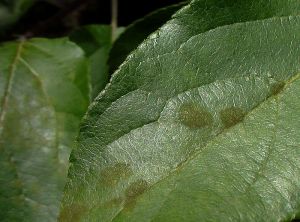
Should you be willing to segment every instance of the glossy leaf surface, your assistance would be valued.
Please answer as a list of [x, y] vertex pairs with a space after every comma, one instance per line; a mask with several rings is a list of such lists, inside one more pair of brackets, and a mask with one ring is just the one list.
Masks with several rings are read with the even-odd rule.
[[[299, 31], [300, 23], [299, 17], [290, 15], [298, 15], [300, 5], [298, 1], [202, 1], [198, 0], [191, 3], [180, 11], [166, 24], [138, 47], [114, 75], [109, 86], [97, 98], [90, 108], [81, 129], [78, 146], [73, 152], [71, 160], [72, 164], [60, 217], [61, 221], [88, 221], [100, 219], [104, 221], [121, 220], [174, 221], [173, 213], [179, 219], [189, 221], [199, 220], [210, 221], [211, 212], [219, 208], [214, 203], [223, 203], [227, 196], [225, 184], [233, 183], [232, 188], [237, 193], [244, 188], [241, 183], [229, 178], [237, 176], [234, 170], [228, 172], [227, 179], [222, 177], [222, 171], [209, 168], [204, 172], [221, 179], [218, 188], [212, 179], [197, 187], [197, 182], [203, 175], [196, 176], [185, 183], [180, 170], [178, 174], [176, 169], [183, 167], [187, 173], [208, 163], [206, 158], [198, 162], [199, 166], [189, 165], [197, 154], [222, 137], [227, 137], [227, 147], [238, 148], [227, 134], [248, 120], [259, 107], [269, 106], [274, 109], [272, 105], [264, 105], [278, 96], [284, 96], [283, 88], [291, 82], [291, 87], [298, 82], [293, 80], [300, 71]], [[256, 202], [267, 208], [269, 203], [275, 206], [266, 213], [277, 220], [293, 218], [299, 208], [297, 189], [299, 185], [299, 177], [297, 169], [297, 153], [287, 166], [296, 166], [287, 179], [293, 181], [293, 187], [287, 182], [281, 183], [280, 195], [274, 194], [261, 200], [257, 198], [270, 190], [266, 185], [264, 190], [256, 190], [257, 196], [249, 192], [221, 214], [215, 214], [230, 221], [237, 217], [247, 220], [268, 220], [261, 211], [259, 216], [247, 212], [247, 207]], [[253, 160], [257, 165], [252, 167], [254, 174], [245, 174], [248, 183], [260, 173], [259, 166], [267, 161], [265, 157], [264, 137], [259, 141], [251, 141], [245, 136], [250, 145], [240, 155], [247, 155], [248, 150], [253, 151]], [[199, 204], [194, 206], [190, 203], [192, 196], [180, 191], [185, 198], [167, 193], [174, 188], [175, 194], [177, 185], [200, 195], [195, 197], [195, 201], [211, 201], [207, 209], [198, 209]], [[230, 164], [227, 169], [235, 169], [236, 164], [247, 169], [248, 162], [231, 155], [225, 157], [221, 165]], [[262, 175], [271, 179], [282, 180], [286, 175], [274, 173]], [[289, 151], [296, 152], [300, 141], [294, 139]], [[204, 196], [201, 192], [201, 186], [206, 192], [211, 187], [211, 195]], [[272, 141], [265, 132], [263, 127], [261, 134], [266, 136], [265, 141]], [[277, 161], [279, 165], [285, 164], [275, 157], [268, 162]], [[183, 212], [183, 204], [191, 209]], [[209, 148], [215, 152], [218, 148]], [[283, 147], [274, 146], [275, 150]], [[163, 200], [167, 201], [164, 209]], [[231, 212], [235, 207], [240, 209]], [[257, 204], [254, 209], [259, 209]], [[160, 206], [164, 211], [160, 212]], [[193, 213], [198, 210], [198, 214]]]
[[186, 2], [175, 5], [172, 5], [165, 8], [160, 9], [151, 13], [143, 18], [136, 21], [132, 24], [128, 26], [116, 41], [115, 41], [109, 54], [108, 64], [109, 66], [109, 72], [112, 73], [124, 62], [126, 58], [131, 52], [137, 48], [139, 44], [143, 42], [149, 35], [155, 31], [165, 23], [170, 20], [172, 15], [182, 7], [188, 3]]

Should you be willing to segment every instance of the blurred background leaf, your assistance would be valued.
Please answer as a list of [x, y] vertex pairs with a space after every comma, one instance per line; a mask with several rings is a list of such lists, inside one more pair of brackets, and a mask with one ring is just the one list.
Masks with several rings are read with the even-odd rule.
[[[92, 90], [92, 98], [95, 98], [98, 94], [105, 86], [109, 80], [108, 67], [107, 63], [108, 57], [111, 47], [113, 43], [112, 38], [112, 28], [108, 25], [89, 25], [78, 29], [71, 33], [70, 40], [74, 42], [82, 48], [85, 52], [90, 64], [90, 74]], [[117, 35], [119, 35], [125, 28], [118, 28]]]
[[0, 159], [0, 221], [56, 221], [62, 192], [66, 181], [70, 153], [79, 130], [79, 124], [89, 104], [89, 88], [87, 63], [82, 50], [73, 43], [69, 42], [66, 38], [50, 40], [41, 38], [23, 41], [5, 43], [0, 48], [0, 148], [1, 152]]
[[10, 25], [17, 21], [19, 17], [25, 13], [33, 4], [36, 1], [34, 0], [1, 0], [0, 3], [0, 30], [7, 28]]

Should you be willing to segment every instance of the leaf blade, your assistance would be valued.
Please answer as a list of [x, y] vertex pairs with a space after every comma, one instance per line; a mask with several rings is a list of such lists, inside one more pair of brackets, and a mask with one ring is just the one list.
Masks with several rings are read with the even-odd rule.
[[[198, 20], [202, 22], [207, 19], [199, 34], [195, 35], [198, 31], [188, 26], [197, 22], [190, 18], [191, 14], [201, 11], [206, 4], [201, 7], [202, 1], [194, 1], [190, 6], [182, 10], [158, 32], [154, 34], [136, 50], [114, 75], [110, 84], [103, 93], [99, 95], [95, 102], [91, 107], [82, 127], [77, 149], [73, 152], [71, 161], [73, 165], [69, 175], [70, 180], [66, 189], [61, 221], [67, 221], [72, 215], [72, 204], [86, 207], [79, 216], [79, 220], [90, 220], [101, 217], [105, 221], [110, 221], [120, 211], [126, 207], [126, 195], [133, 192], [129, 188], [133, 184], [134, 190], [138, 190], [138, 196], [166, 175], [195, 151], [199, 142], [189, 138], [171, 143], [175, 133], [167, 130], [171, 128], [164, 124], [161, 130], [153, 125], [159, 125], [161, 115], [164, 111], [166, 103], [175, 96], [191, 89], [208, 85], [215, 82], [237, 77], [247, 77], [255, 75], [269, 79], [273, 77], [279, 87], [281, 81], [285, 81], [299, 71], [297, 41], [297, 17], [281, 18], [241, 23], [221, 27], [202, 33], [206, 28], [233, 23], [246, 20], [255, 20], [285, 13], [298, 14], [297, 7], [282, 2], [286, 6], [266, 15], [265, 10], [276, 6], [279, 1], [269, 2], [259, 2], [260, 10], [248, 12], [248, 2], [243, 6], [243, 2], [235, 3], [225, 2], [230, 10], [233, 4], [233, 11], [238, 14], [221, 11], [219, 16], [228, 15], [225, 20], [210, 21], [207, 17]], [[101, 180], [107, 173], [103, 172], [106, 168], [115, 170], [120, 168], [113, 164], [121, 164], [125, 169], [129, 165], [133, 168], [128, 176], [121, 173], [117, 179], [112, 179], [118, 185], [114, 188], [107, 188]], [[231, 115], [237, 110], [226, 110], [223, 115], [229, 119], [223, 125], [230, 126], [244, 117], [241, 113], [236, 117]], [[182, 118], [187, 125], [197, 126], [208, 125], [211, 121], [211, 117], [207, 117], [205, 121], [192, 125], [197, 119], [186, 118], [187, 111], [183, 110]], [[191, 106], [192, 113], [196, 116], [200, 116], [206, 113]], [[214, 9], [222, 6], [212, 0], [209, 10], [212, 14]], [[241, 4], [246, 12], [242, 19], [238, 17]], [[173, 27], [176, 31], [173, 37], [167, 38]], [[184, 22], [188, 17], [192, 20], [184, 27]], [[177, 23], [181, 14], [182, 23], [180, 27]], [[160, 137], [156, 132], [165, 133]], [[180, 146], [191, 141], [188, 146]], [[270, 85], [264, 89], [272, 90]], [[161, 139], [160, 143], [156, 143], [157, 138]], [[137, 188], [137, 184], [141, 184], [141, 189]], [[175, 44], [169, 39], [175, 39]], [[194, 6], [195, 12], [191, 11]]]
[[[27, 41], [23, 41], [19, 43], [6, 43], [0, 48], [1, 60], [1, 97], [0, 148], [2, 153], [0, 162], [2, 170], [0, 176], [1, 184], [0, 188], [1, 196], [0, 206], [1, 217], [5, 220], [55, 221], [57, 217], [60, 199], [66, 178], [69, 154], [78, 129], [80, 120], [85, 111], [89, 101], [89, 93], [86, 62], [81, 50], [73, 44], [63, 39], [52, 40], [34, 39]], [[62, 98], [63, 94], [67, 98]]]
[[188, 3], [184, 2], [178, 4], [169, 6], [158, 10], [153, 12], [141, 19], [134, 22], [125, 29], [124, 31], [117, 39], [114, 43], [110, 52], [108, 61], [109, 69], [109, 73], [113, 73], [125, 60], [128, 55], [141, 43], [152, 33], [169, 20], [174, 13]]
[[[116, 217], [114, 221], [128, 220], [132, 221], [143, 220], [148, 221], [149, 217], [154, 221], [166, 220], [175, 221], [181, 221], [188, 218], [189, 222], [200, 218], [204, 221], [214, 220], [237, 221], [235, 220], [252, 221], [259, 218], [263, 221], [278, 220], [288, 221], [294, 219], [299, 210], [299, 148], [300, 142], [296, 134], [299, 123], [298, 101], [299, 95], [300, 76], [298, 74], [288, 82], [281, 93], [273, 96], [256, 108], [246, 117], [244, 121], [213, 140], [200, 152], [191, 159], [146, 193], [139, 197], [137, 208], [132, 211], [124, 210]], [[155, 210], [146, 206], [156, 206]]]

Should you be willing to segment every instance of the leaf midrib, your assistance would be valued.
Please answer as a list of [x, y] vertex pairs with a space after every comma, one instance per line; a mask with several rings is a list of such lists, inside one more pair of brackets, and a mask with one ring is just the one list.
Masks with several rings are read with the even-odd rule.
[[55, 143], [57, 161], [59, 158], [59, 135], [58, 120], [57, 113], [48, 95], [47, 94], [44, 84], [41, 78], [39, 73], [33, 68], [30, 65], [25, 59], [21, 57], [21, 54], [19, 57], [19, 62], [24, 65], [33, 76], [33, 77], [37, 79], [37, 80], [40, 84], [40, 87], [46, 99], [47, 105], [53, 110], [55, 117]]
[[20, 41], [20, 42], [17, 47], [16, 53], [12, 63], [10, 67], [8, 79], [7, 83], [5, 87], [3, 99], [1, 106], [0, 119], [0, 133], [1, 131], [3, 126], [3, 122], [5, 117], [8, 101], [11, 92], [14, 76], [15, 76], [16, 66], [21, 55], [21, 52], [23, 48], [24, 42], [25, 41]]
[[[208, 143], [203, 146], [201, 150], [197, 151], [194, 152], [183, 161], [179, 163], [178, 164], [174, 169], [169, 171], [166, 175], [156, 182], [152, 184], [148, 187], [147, 191], [150, 190], [158, 184], [159, 184], [166, 180], [170, 177], [177, 171], [178, 171], [184, 167], [191, 161], [194, 159], [204, 151], [207, 146], [211, 144], [219, 137], [225, 133], [229, 132], [230, 131], [237, 126], [243, 123], [244, 122], [241, 122], [237, 124], [228, 128], [221, 132], [208, 142]], [[285, 81], [286, 83], [282, 91], [275, 95], [273, 95], [267, 98], [267, 99], [260, 103], [248, 112], [245, 116], [245, 117], [254, 112], [258, 109], [267, 101], [274, 99], [274, 98], [278, 100], [279, 96], [282, 95], [289, 86], [290, 85], [297, 80], [300, 79], [300, 73], [293, 76], [289, 79]], [[123, 205], [117, 214], [111, 219], [112, 222], [119, 216], [124, 210], [124, 206]], [[267, 156], [268, 157], [272, 151], [273, 150], [269, 150], [269, 152]], [[266, 160], [266, 158], [264, 158], [263, 163], [263, 165]], [[276, 134], [276, 132], [273, 133]], [[260, 170], [261, 166], [259, 169]]]
[[[243, 22], [239, 22], [239, 21], [228, 24], [221, 25], [208, 30], [204, 30], [198, 33], [192, 35], [188, 37], [179, 44], [176, 49], [168, 50], [161, 54], [154, 56], [147, 57], [147, 59], [140, 62], [139, 61], [139, 65], [134, 68], [134, 74], [142, 63], [146, 63], [154, 59], [158, 59], [163, 56], [171, 55], [177, 52], [187, 44], [195, 38], [202, 35], [207, 35], [212, 32], [218, 31], [220, 29], [224, 29], [230, 27], [237, 26], [243, 24], [247, 24], [266, 21], [270, 20], [286, 18], [295, 17], [299, 17], [299, 15], [294, 15], [292, 16], [277, 16], [269, 17], [262, 19], [255, 19], [248, 21]], [[116, 69], [112, 76], [110, 81], [105, 88], [94, 100], [98, 102], [106, 96], [108, 90], [112, 90], [109, 88], [116, 82], [117, 84], [127, 77], [126, 74], [122, 76], [122, 71], [128, 64], [130, 65], [132, 58], [135, 58], [140, 52], [139, 50], [143, 47], [145, 43], [149, 39], [151, 39], [150, 36], [159, 35], [159, 34], [163, 28], [169, 26], [167, 25], [173, 24], [172, 22], [177, 19], [176, 15], [178, 12], [173, 15], [174, 18], [170, 20], [158, 30], [154, 32], [134, 50], [130, 54], [131, 56], [126, 58], [124, 62]], [[114, 102], [121, 98], [124, 95], [121, 95], [114, 99], [114, 101], [109, 101], [108, 103], [100, 113], [101, 116], [111, 105]], [[182, 7], [179, 11], [184, 10], [190, 6], [188, 5]], [[127, 94], [135, 90], [129, 90], [125, 92]], [[93, 107], [92, 103], [89, 109], [90, 111]], [[84, 119], [88, 118], [87, 114]]]
[[[208, 33], [217, 31], [220, 29], [224, 29], [227, 27], [238, 26], [242, 24], [246, 24], [256, 22], [262, 22], [275, 19], [288, 18], [292, 16], [283, 16], [279, 17], [275, 17], [267, 18], [259, 20], [253, 20], [245, 22], [237, 22], [216, 27], [212, 29], [199, 33], [193, 35], [183, 41], [177, 48], [162, 54], [156, 55], [158, 56], [147, 57], [147, 59], [142, 61], [146, 63], [151, 60], [156, 58], [158, 59], [163, 56], [171, 55], [177, 52], [187, 44], [195, 38], [199, 37], [197, 36], [208, 34]], [[100, 103], [102, 99], [105, 98], [106, 94], [109, 93], [110, 87], [115, 83], [113, 81], [120, 82], [128, 76], [123, 74], [123, 77], [119, 77], [122, 73], [122, 67], [130, 64], [131, 60], [127, 58], [126, 59], [113, 74], [111, 80], [107, 85], [103, 91], [96, 97], [94, 102], [89, 107], [87, 112], [83, 119], [83, 121], [87, 120], [90, 116], [90, 110], [94, 109], [94, 106], [96, 106], [96, 102]], [[109, 101], [100, 113], [96, 114], [100, 114], [99, 118], [111, 108], [111, 106], [124, 96], [137, 90], [141, 90], [149, 93], [153, 93], [151, 91], [147, 91], [138, 88], [134, 90], [129, 90], [123, 95], [121, 95], [114, 99], [114, 101]], [[149, 124], [155, 122], [159, 119], [162, 112], [165, 106], [164, 106], [155, 120], [149, 121], [145, 124], [143, 124], [124, 133], [116, 138], [112, 141], [102, 145], [102, 146], [106, 146], [135, 130]], [[171, 99], [181, 93], [183, 93], [191, 89], [182, 90], [177, 93], [170, 98], [167, 98], [166, 103]], [[137, 55], [139, 48], [145, 43], [143, 42], [138, 48], [131, 53], [131, 55]], [[201, 85], [193, 88], [197, 88], [214, 83], [216, 80]], [[141, 64], [140, 62], [139, 65], [133, 69], [136, 74], [137, 69]], [[160, 30], [158, 30], [151, 35], [158, 34]], [[172, 20], [165, 24], [169, 24]], [[97, 122], [92, 124], [95, 125], [98, 123]], [[296, 15], [295, 18], [300, 16]], [[226, 78], [221, 80], [226, 80]], [[188, 7], [184, 6], [183, 8]], [[136, 56], [131, 56], [134, 57]]]

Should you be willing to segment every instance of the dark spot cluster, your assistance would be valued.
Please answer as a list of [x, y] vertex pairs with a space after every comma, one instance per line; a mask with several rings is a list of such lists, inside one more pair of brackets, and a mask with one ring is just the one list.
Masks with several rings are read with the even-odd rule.
[[[213, 123], [213, 117], [211, 113], [210, 113], [204, 108], [196, 104], [192, 103], [186, 103], [188, 104], [184, 104], [180, 107], [179, 116], [180, 120], [182, 124], [189, 127], [190, 128], [194, 129], [206, 127], [211, 127]], [[237, 107], [231, 107], [221, 110], [219, 114], [221, 121], [225, 128], [228, 128], [233, 126], [242, 121], [246, 113], [241, 108]]]

